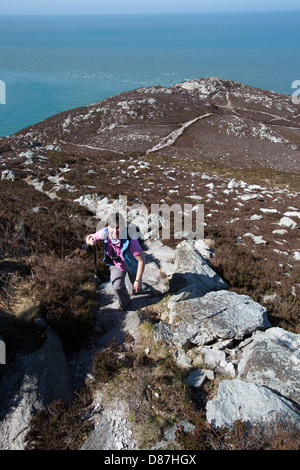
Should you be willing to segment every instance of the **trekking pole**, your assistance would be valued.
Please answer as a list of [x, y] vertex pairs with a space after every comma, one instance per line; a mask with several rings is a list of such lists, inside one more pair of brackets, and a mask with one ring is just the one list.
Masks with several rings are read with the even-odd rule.
[[97, 302], [97, 306], [99, 309], [98, 295], [99, 289], [99, 285], [98, 281], [99, 281], [97, 273], [97, 262], [96, 249], [96, 245], [93, 246], [94, 260], [94, 277], [93, 275], [95, 282], [96, 294]]

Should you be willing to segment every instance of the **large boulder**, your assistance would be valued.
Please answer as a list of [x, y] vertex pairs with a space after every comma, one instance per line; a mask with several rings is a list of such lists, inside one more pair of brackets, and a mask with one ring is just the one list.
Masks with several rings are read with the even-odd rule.
[[273, 327], [264, 332], [257, 332], [253, 341], [244, 348], [242, 358], [238, 366], [238, 378], [247, 382], [254, 382], [260, 385], [266, 386], [284, 396], [294, 401], [300, 405], [300, 335], [289, 332], [281, 328]]
[[11, 450], [20, 450], [24, 449], [24, 439], [29, 427], [29, 423], [34, 414], [56, 400], [61, 400], [68, 404], [71, 402], [73, 393], [72, 378], [59, 336], [54, 331], [49, 331], [45, 342], [42, 347], [27, 356], [23, 364], [20, 381], [21, 385], [14, 398], [14, 408], [12, 412], [10, 421], [9, 444]]
[[246, 295], [241, 295], [225, 290], [213, 291], [201, 297], [192, 298], [174, 303], [171, 308], [170, 317], [172, 325], [173, 335], [172, 342], [180, 347], [185, 347], [192, 343], [192, 345], [203, 345], [208, 344], [219, 339], [233, 339], [240, 340], [257, 330], [263, 330], [271, 326], [268, 320], [266, 309]]
[[208, 262], [197, 248], [197, 242], [184, 240], [177, 246], [174, 267], [175, 274], [171, 277], [170, 284], [171, 291], [176, 292], [180, 290], [197, 290], [196, 296], [204, 295], [213, 290], [227, 289], [227, 283], [213, 270]]
[[[156, 288], [158, 288], [163, 292], [167, 292], [168, 286], [166, 282], [162, 282], [162, 278], [174, 274], [174, 259], [176, 251], [167, 246], [163, 245], [161, 241], [157, 240], [153, 241], [148, 240], [142, 243], [146, 259], [146, 264], [143, 279], [145, 282]], [[163, 272], [163, 276], [161, 275]]]
[[215, 427], [231, 427], [235, 421], [240, 419], [251, 424], [264, 422], [269, 424], [274, 420], [290, 421], [300, 428], [300, 418], [299, 414], [288, 399], [280, 396], [276, 393], [268, 388], [251, 382], [246, 383], [238, 379], [232, 380], [223, 380], [220, 384], [217, 397], [207, 402], [207, 420]]

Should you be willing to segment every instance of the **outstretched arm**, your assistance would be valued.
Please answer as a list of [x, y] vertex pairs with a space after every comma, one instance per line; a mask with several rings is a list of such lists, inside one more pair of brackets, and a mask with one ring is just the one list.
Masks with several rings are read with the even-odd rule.
[[138, 294], [140, 292], [142, 284], [142, 276], [144, 271], [145, 265], [145, 257], [143, 252], [142, 251], [139, 255], [135, 256], [138, 262], [138, 266], [136, 275], [136, 279], [133, 286], [133, 292], [134, 294]]
[[90, 234], [86, 236], [86, 242], [87, 244], [92, 246], [96, 245], [97, 242], [104, 239], [106, 236], [105, 228], [102, 228], [102, 229], [96, 232], [97, 233]]

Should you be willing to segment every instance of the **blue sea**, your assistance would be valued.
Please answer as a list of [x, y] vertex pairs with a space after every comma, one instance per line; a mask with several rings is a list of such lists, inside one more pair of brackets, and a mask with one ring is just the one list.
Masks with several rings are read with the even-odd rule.
[[0, 136], [8, 135], [62, 111], [94, 103], [121, 92], [152, 85], [169, 86], [188, 79], [206, 77], [217, 77], [239, 81], [252, 86], [287, 94], [293, 94], [292, 83], [300, 78], [299, 46], [300, 42], [300, 11], [273, 13], [236, 13], [168, 15], [22, 16], [0, 16], [0, 116]]

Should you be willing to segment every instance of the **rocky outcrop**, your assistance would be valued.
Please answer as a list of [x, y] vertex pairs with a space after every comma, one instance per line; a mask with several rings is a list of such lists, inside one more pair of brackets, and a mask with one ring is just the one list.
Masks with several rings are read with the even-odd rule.
[[170, 280], [170, 286], [171, 290], [182, 291], [186, 292], [189, 291], [191, 295], [199, 297], [213, 290], [226, 289], [227, 286], [223, 279], [222, 279], [212, 270], [207, 261], [198, 250], [195, 241], [189, 242], [184, 240], [177, 246], [174, 267], [174, 273]]
[[69, 367], [63, 350], [61, 341], [55, 332], [49, 331], [46, 339], [42, 347], [30, 354], [17, 360], [11, 365], [10, 369], [3, 379], [1, 386], [1, 394], [2, 398], [1, 411], [1, 415], [5, 416], [4, 420], [0, 423], [1, 435], [1, 448], [12, 450], [23, 450], [25, 444], [24, 440], [29, 428], [29, 423], [34, 414], [56, 400], [61, 400], [68, 404], [71, 402], [73, 393], [73, 386]]
[[[155, 339], [177, 348], [175, 354], [177, 365], [195, 371], [189, 374], [188, 384], [194, 388], [201, 387], [208, 378], [207, 373], [198, 367], [203, 363], [213, 371], [221, 372], [229, 378], [221, 382], [217, 397], [207, 403], [207, 419], [214, 427], [231, 426], [235, 420], [241, 419], [250, 423], [269, 421], [276, 419], [289, 420], [300, 426], [299, 347], [300, 336], [278, 328], [272, 328], [268, 319], [267, 310], [248, 296], [240, 295], [222, 288], [222, 281], [215, 275], [215, 283], [211, 283], [211, 270], [202, 258], [202, 263], [194, 263], [190, 260], [201, 256], [194, 244], [189, 242], [188, 256], [182, 266], [177, 265], [186, 283], [185, 287], [169, 298], [167, 319], [155, 326]], [[210, 291], [203, 292], [203, 278], [205, 286], [210, 282]], [[182, 248], [180, 247], [175, 260]], [[193, 272], [191, 276], [190, 267]]]
[[295, 424], [300, 428], [300, 422], [299, 411], [293, 407], [290, 401], [281, 395], [279, 395], [270, 389], [252, 382], [244, 382], [238, 379], [231, 380], [223, 380], [220, 384], [217, 397], [207, 403], [207, 419], [214, 427], [231, 427], [235, 420], [241, 420], [249, 423], [250, 425], [256, 423], [274, 423], [279, 420], [286, 421], [290, 421]]
[[176, 291], [170, 298], [168, 302], [168, 312], [167, 323], [156, 325], [156, 338], [160, 339], [160, 334], [164, 334], [169, 343], [186, 350], [198, 346], [210, 345], [215, 342], [227, 341], [227, 345], [234, 340], [241, 340], [258, 330], [264, 330], [270, 327], [266, 309], [249, 297], [225, 290], [228, 285], [218, 276], [198, 250], [195, 241], [184, 241], [177, 246], [174, 264], [176, 272], [170, 277], [169, 284], [172, 291]]
[[[231, 426], [235, 420], [240, 419], [249, 423], [261, 423], [276, 420], [290, 421], [298, 426], [300, 414], [298, 361], [299, 357], [298, 348], [299, 336], [278, 328], [272, 328], [265, 308], [246, 295], [239, 295], [224, 288], [226, 284], [213, 270], [208, 263], [209, 257], [203, 257], [197, 247], [205, 254], [204, 241], [199, 243], [183, 241], [175, 251], [165, 246], [159, 240], [153, 241], [145, 242], [145, 252], [149, 262], [146, 267], [145, 280], [149, 281], [155, 272], [157, 285], [163, 285], [163, 277], [172, 288], [172, 293], [167, 304], [167, 310], [162, 316], [164, 320], [155, 325], [154, 340], [162, 342], [169, 346], [173, 352], [176, 364], [187, 371], [187, 385], [194, 390], [201, 388], [206, 381], [214, 380], [216, 372], [221, 372], [226, 378], [221, 381], [217, 396], [207, 403], [207, 420], [215, 427]], [[125, 426], [124, 416], [112, 417], [110, 409], [104, 411], [96, 424], [94, 432], [85, 444], [82, 449], [118, 448], [129, 449], [126, 439], [130, 425]], [[136, 338], [140, 322], [135, 313], [130, 311], [125, 325]], [[152, 449], [165, 449], [179, 424], [164, 433], [164, 441], [158, 442]], [[122, 448], [120, 432], [121, 423], [125, 428]], [[171, 283], [180, 271], [180, 284]], [[193, 430], [193, 425], [185, 422], [186, 430]], [[166, 258], [169, 265], [165, 272], [163, 266]], [[162, 289], [160, 295], [171, 292]], [[187, 250], [187, 259], [184, 255], [183, 249]]]
[[187, 347], [191, 344], [197, 346], [209, 344], [218, 340], [241, 340], [255, 331], [259, 329], [264, 329], [271, 326], [267, 318], [267, 313], [265, 308], [253, 301], [250, 297], [222, 290], [223, 291], [210, 292], [203, 296], [177, 302], [176, 301], [170, 311], [170, 320], [173, 332], [172, 338], [172, 342], [179, 347]]
[[244, 347], [237, 370], [237, 377], [231, 381], [225, 380], [221, 382], [217, 397], [207, 403], [207, 419], [215, 426], [231, 426], [235, 420], [240, 419], [249, 423], [262, 422], [269, 422], [281, 420], [291, 422], [300, 428], [300, 378], [299, 365], [300, 361], [299, 346], [300, 336], [286, 331], [280, 328], [270, 328], [263, 332], [258, 331], [254, 334], [250, 343]]
[[300, 404], [300, 367], [300, 336], [287, 331], [281, 328], [270, 328], [263, 332], [257, 332], [254, 336], [253, 341], [243, 349], [243, 355], [238, 367], [238, 372], [237, 377], [246, 382], [254, 382], [259, 385], [268, 387], [276, 393], [282, 395], [299, 404]]

